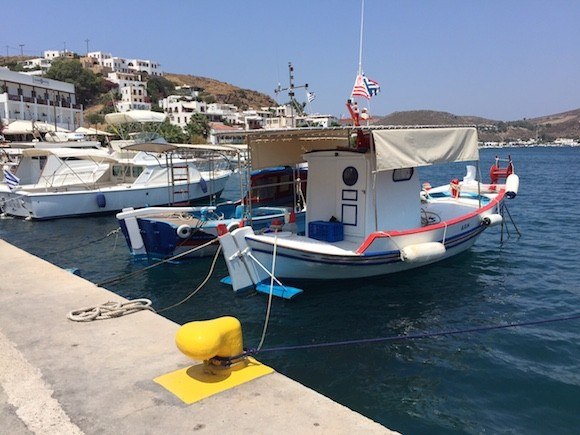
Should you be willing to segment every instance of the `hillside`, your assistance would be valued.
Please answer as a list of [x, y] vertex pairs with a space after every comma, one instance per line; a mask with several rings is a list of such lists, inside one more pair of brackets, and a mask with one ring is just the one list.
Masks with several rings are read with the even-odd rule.
[[204, 94], [208, 94], [215, 97], [216, 102], [232, 104], [243, 110], [250, 108], [258, 109], [262, 107], [267, 107], [276, 106], [277, 104], [271, 97], [253, 90], [243, 89], [230, 84], [209, 78], [187, 75], [168, 73], [164, 73], [164, 77], [173, 83], [177, 86], [187, 85], [196, 88], [200, 88], [204, 90]]
[[372, 123], [386, 125], [477, 125], [479, 129], [479, 138], [483, 141], [509, 141], [526, 140], [537, 137], [543, 140], [550, 141], [560, 137], [571, 138], [580, 138], [580, 108], [572, 111], [531, 119], [527, 119], [507, 122], [472, 116], [460, 116], [445, 112], [423, 110], [400, 112], [395, 112], [386, 116], [375, 118]]

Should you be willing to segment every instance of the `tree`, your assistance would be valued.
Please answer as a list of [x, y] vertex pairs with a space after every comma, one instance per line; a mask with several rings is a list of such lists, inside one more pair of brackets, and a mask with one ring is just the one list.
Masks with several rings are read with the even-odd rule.
[[166, 97], [174, 92], [175, 88], [174, 84], [170, 81], [163, 77], [156, 76], [154, 77], [150, 77], [147, 81], [147, 92], [154, 104], [158, 104], [159, 100]]
[[98, 95], [101, 89], [101, 79], [91, 71], [83, 68], [79, 60], [73, 59], [55, 59], [52, 63], [51, 67], [47, 72], [46, 77], [56, 80], [71, 83], [75, 86], [75, 91], [77, 103], [87, 105]]
[[186, 135], [190, 143], [194, 143], [205, 142], [208, 137], [210, 132], [210, 128], [209, 121], [206, 115], [199, 113], [194, 113], [190, 119], [189, 123], [185, 126]]
[[87, 122], [91, 125], [102, 124], [105, 120], [103, 115], [99, 113], [91, 113], [86, 116], [86, 118]]

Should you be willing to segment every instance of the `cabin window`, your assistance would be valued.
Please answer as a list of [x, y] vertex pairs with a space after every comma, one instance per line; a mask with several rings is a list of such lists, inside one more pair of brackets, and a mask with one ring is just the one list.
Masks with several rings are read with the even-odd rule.
[[118, 177], [123, 175], [123, 170], [122, 166], [114, 165], [113, 165], [112, 169], [112, 173], [114, 177]]
[[358, 173], [357, 169], [351, 166], [349, 166], [343, 170], [342, 178], [344, 183], [348, 186], [353, 186], [358, 180]]
[[414, 171], [414, 168], [404, 168], [400, 169], [395, 169], [393, 172], [393, 180], [394, 182], [407, 181], [411, 179], [413, 175]]
[[132, 175], [134, 178], [138, 178], [139, 176], [143, 171], [143, 167], [139, 166], [135, 166], [133, 167], [132, 168]]

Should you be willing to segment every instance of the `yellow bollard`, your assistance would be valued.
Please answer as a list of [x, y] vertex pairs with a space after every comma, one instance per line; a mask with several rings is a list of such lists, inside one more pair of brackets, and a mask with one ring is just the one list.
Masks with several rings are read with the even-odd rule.
[[178, 331], [175, 338], [176, 344], [179, 350], [191, 359], [204, 361], [206, 364], [216, 357], [221, 358], [226, 358], [238, 356], [243, 353], [243, 339], [241, 325], [238, 319], [228, 316], [210, 320], [189, 322], [183, 325]]
[[263, 364], [251, 357], [243, 354], [243, 339], [241, 325], [238, 319], [227, 316], [211, 320], [190, 322], [182, 326], [177, 332], [175, 338], [176, 345], [183, 354], [192, 359], [203, 362], [203, 364], [198, 364], [156, 377], [154, 381], [173, 393], [184, 402], [189, 404], [218, 393], [233, 388], [257, 378], [272, 373], [273, 369]]

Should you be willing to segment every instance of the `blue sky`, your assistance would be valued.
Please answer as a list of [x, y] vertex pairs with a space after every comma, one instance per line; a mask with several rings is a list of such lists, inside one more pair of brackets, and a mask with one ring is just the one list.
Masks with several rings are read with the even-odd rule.
[[[65, 48], [83, 54], [89, 38], [89, 50], [109, 52], [116, 56], [149, 59], [160, 62], [164, 71], [209, 77], [275, 96], [273, 91], [277, 84], [288, 85], [288, 61], [294, 64], [296, 85], [307, 83], [317, 97], [312, 104], [313, 111], [338, 115], [347, 113], [344, 104], [350, 93], [358, 67], [360, 16], [360, 0], [249, 0], [113, 1], [53, 0], [46, 2], [27, 0], [0, 0], [1, 19], [0, 34], [0, 53], [18, 54], [22, 43], [25, 55], [39, 55], [44, 50]], [[427, 109], [508, 121], [557, 113], [580, 107], [580, 0], [365, 0], [363, 68], [367, 75], [380, 83], [381, 93], [372, 99], [369, 108], [374, 115], [384, 115], [397, 111]], [[305, 97], [299, 90], [297, 96], [303, 101]]]

